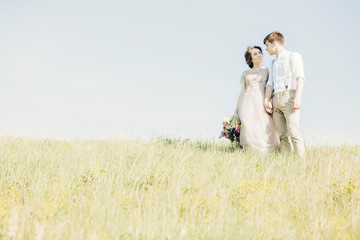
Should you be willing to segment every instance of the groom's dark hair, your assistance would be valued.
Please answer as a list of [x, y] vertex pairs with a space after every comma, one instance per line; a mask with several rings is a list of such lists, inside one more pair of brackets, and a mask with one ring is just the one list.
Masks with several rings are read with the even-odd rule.
[[273, 43], [275, 41], [281, 44], [282, 45], [284, 45], [284, 36], [279, 32], [275, 31], [267, 35], [264, 39], [263, 43], [266, 44], [267, 41], [271, 43]]

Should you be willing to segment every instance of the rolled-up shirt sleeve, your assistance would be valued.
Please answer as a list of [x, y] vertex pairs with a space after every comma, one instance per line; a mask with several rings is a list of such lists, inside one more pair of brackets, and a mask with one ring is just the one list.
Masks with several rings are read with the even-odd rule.
[[293, 56], [293, 65], [292, 63], [294, 77], [296, 81], [299, 77], [300, 77], [304, 79], [305, 80], [304, 70], [303, 61], [303, 60], [300, 54], [298, 53], [294, 53]]

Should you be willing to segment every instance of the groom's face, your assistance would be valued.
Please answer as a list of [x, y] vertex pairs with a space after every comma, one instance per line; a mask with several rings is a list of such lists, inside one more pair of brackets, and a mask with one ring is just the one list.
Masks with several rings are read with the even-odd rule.
[[265, 44], [266, 46], [266, 52], [267, 50], [270, 55], [274, 55], [275, 53], [275, 45], [276, 41], [273, 41], [273, 43], [271, 43], [268, 41], [267, 40]]

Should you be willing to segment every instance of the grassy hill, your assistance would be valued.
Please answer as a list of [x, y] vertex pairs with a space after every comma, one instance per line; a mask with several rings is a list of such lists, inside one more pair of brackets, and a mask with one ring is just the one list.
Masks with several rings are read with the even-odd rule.
[[284, 153], [272, 152], [265, 154], [242, 150], [228, 142], [194, 142], [178, 139], [155, 139], [151, 141], [129, 140], [67, 141], [1, 137], [0, 142], [0, 239], [360, 239], [360, 146], [347, 146], [308, 148], [305, 158], [298, 158]]

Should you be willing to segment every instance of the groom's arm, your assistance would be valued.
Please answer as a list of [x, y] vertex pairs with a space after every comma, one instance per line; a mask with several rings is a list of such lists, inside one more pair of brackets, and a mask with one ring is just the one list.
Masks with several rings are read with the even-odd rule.
[[304, 78], [302, 77], [298, 77], [300, 78], [297, 78], [296, 90], [295, 97], [292, 104], [293, 110], [297, 110], [301, 108], [301, 97], [303, 89], [304, 82]]
[[299, 110], [301, 107], [301, 97], [303, 89], [305, 79], [304, 72], [303, 60], [300, 54], [298, 53], [294, 53], [293, 60], [293, 72], [295, 76], [296, 80], [296, 90], [295, 97], [293, 101], [292, 106], [293, 110]]

